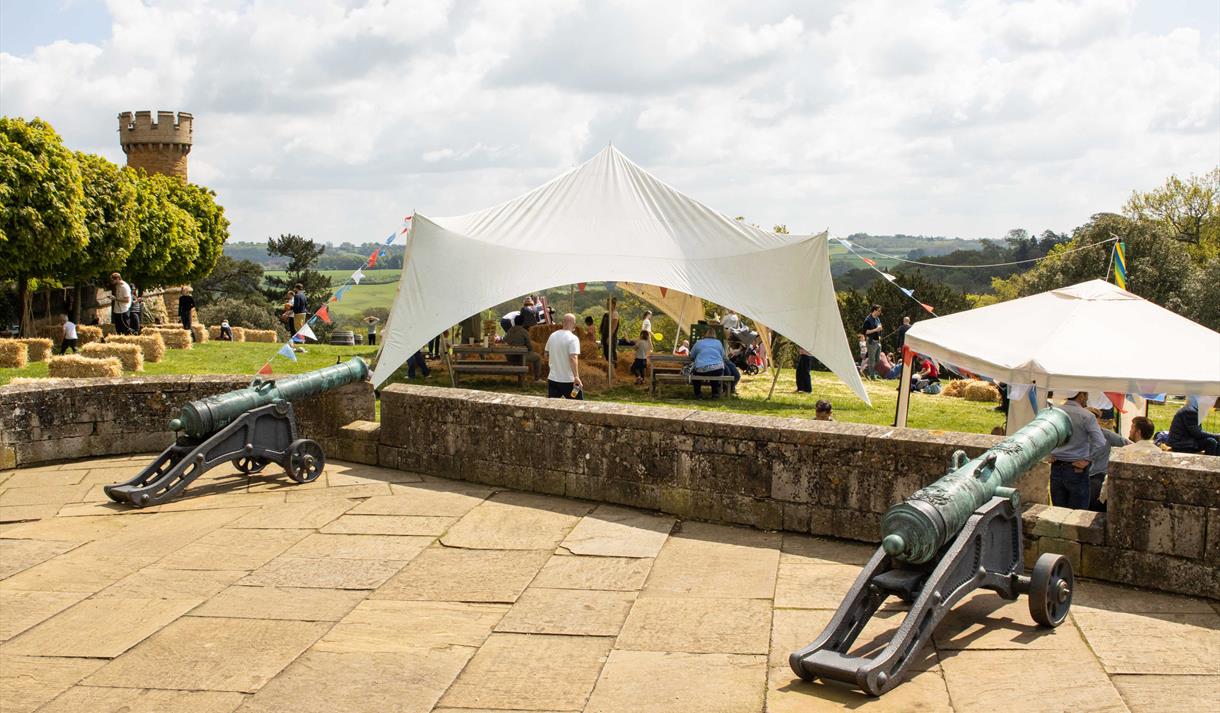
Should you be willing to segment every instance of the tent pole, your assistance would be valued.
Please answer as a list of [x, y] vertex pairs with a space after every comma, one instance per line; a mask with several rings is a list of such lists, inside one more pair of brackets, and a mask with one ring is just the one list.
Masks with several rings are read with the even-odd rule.
[[608, 388], [613, 387], [613, 378], [616, 365], [616, 356], [617, 348], [615, 335], [612, 291], [608, 288], [607, 309], [607, 330], [606, 345], [608, 353], [606, 355], [608, 367], [607, 370]]
[[779, 361], [774, 358], [774, 354], [778, 347], [779, 334], [773, 332], [772, 345], [772, 358], [771, 362], [773, 367], [773, 380], [767, 396], [765, 400], [769, 401], [773, 394], [778, 378], [780, 370]]
[[895, 418], [892, 425], [896, 427], [906, 427], [909, 407], [913, 353], [905, 344], [902, 349], [902, 369], [900, 377], [899, 393], [896, 405]]

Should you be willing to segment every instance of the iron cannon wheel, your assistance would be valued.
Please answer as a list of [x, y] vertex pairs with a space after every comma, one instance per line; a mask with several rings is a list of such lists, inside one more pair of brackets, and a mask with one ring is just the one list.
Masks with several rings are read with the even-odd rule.
[[248, 475], [257, 473], [263, 470], [269, 463], [267, 459], [247, 456], [243, 456], [232, 460], [233, 465], [241, 472]]
[[1030, 613], [1035, 621], [1040, 625], [1053, 628], [1058, 626], [1065, 620], [1071, 604], [1074, 586], [1074, 577], [1070, 562], [1065, 556], [1051, 553], [1044, 553], [1036, 561], [1031, 574], [1028, 597]]
[[288, 449], [285, 469], [290, 478], [299, 483], [307, 483], [317, 479], [322, 472], [325, 464], [325, 456], [322, 448], [317, 442], [307, 439], [301, 439], [292, 443]]

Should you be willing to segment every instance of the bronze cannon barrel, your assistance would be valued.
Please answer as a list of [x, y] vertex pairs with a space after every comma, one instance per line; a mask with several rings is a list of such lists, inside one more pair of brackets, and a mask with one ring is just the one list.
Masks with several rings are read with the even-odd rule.
[[248, 387], [190, 402], [182, 407], [178, 417], [169, 422], [170, 430], [181, 431], [194, 438], [201, 438], [216, 432], [249, 410], [280, 401], [292, 401], [362, 380], [368, 376], [368, 367], [365, 361], [357, 356], [348, 361], [305, 373], [268, 381], [257, 379]]
[[1066, 441], [1071, 436], [1071, 423], [1065, 411], [1051, 407], [1042, 411], [1028, 424], [975, 459], [967, 461], [962, 451], [956, 451], [950, 472], [938, 480], [914, 493], [903, 502], [893, 506], [884, 514], [881, 525], [882, 545], [886, 553], [899, 560], [914, 564], [928, 561], [961, 530], [972, 513], [996, 495], [1016, 497], [1012, 489], [1020, 475]]

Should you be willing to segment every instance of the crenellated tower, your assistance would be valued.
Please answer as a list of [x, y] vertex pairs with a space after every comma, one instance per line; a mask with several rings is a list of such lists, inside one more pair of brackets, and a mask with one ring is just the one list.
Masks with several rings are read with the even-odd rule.
[[155, 124], [150, 111], [139, 111], [134, 113], [126, 112], [118, 114], [120, 143], [127, 158], [127, 165], [134, 168], [142, 168], [150, 174], [157, 173], [176, 176], [188, 181], [187, 158], [192, 146], [192, 114], [180, 111], [176, 116], [172, 111], [158, 111]]

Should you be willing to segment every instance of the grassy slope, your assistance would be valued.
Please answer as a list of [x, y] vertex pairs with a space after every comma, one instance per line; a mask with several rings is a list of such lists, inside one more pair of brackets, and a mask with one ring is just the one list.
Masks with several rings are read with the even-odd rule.
[[[833, 401], [836, 420], [884, 425], [892, 422], [896, 397], [895, 382], [866, 382], [866, 388], [873, 403], [871, 408], [852, 395], [846, 386], [830, 374], [814, 373], [814, 395], [794, 394], [794, 374], [791, 369], [782, 371], [772, 400], [765, 400], [770, 384], [770, 375], [747, 377], [740, 386], [741, 398], [694, 401], [689, 388], [668, 387], [655, 399], [642, 387], [626, 384], [596, 396], [597, 400], [775, 416], [812, 418], [815, 400], [825, 398]], [[208, 342], [187, 350], [169, 350], [163, 362], [146, 364], [144, 375], [205, 373], [253, 375], [279, 346], [274, 344]], [[994, 405], [941, 396], [913, 394], [909, 423], [913, 427], [937, 430], [987, 433], [1004, 419], [992, 410]], [[296, 373], [326, 366], [355, 355], [371, 357], [376, 348], [312, 345], [294, 362], [279, 356], [272, 361], [276, 373]], [[462, 386], [515, 393], [519, 393], [514, 379], [465, 379]], [[32, 364], [23, 369], [0, 369], [0, 386], [14, 377], [46, 377], [48, 365], [42, 362]], [[1159, 429], [1166, 429], [1180, 402], [1164, 406], [1153, 405], [1151, 416]], [[1208, 430], [1220, 430], [1220, 415], [1213, 412], [1208, 422]], [[422, 383], [448, 387], [448, 377], [434, 377]], [[544, 395], [545, 385], [530, 385], [524, 393]]]

